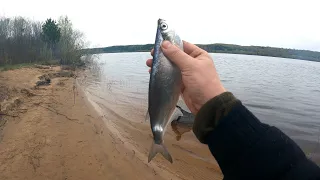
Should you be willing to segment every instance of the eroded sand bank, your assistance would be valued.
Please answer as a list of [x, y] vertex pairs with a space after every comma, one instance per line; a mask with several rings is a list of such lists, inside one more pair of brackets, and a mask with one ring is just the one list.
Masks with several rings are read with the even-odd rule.
[[[0, 169], [0, 179], [87, 179], [192, 179], [222, 179], [223, 176], [217, 164], [206, 146], [183, 138], [178, 142], [173, 131], [168, 131], [165, 138], [165, 142], [174, 160], [173, 164], [168, 163], [164, 158], [159, 155], [151, 162], [147, 164], [147, 157], [152, 139], [149, 124], [144, 122], [139, 123], [128, 121], [102, 104], [98, 104], [87, 98], [86, 93], [75, 79], [71, 77], [59, 77], [52, 79], [50, 85], [33, 88], [40, 75], [60, 71], [58, 67], [49, 69], [25, 68], [0, 73], [0, 84], [2, 92], [1, 102], [6, 101], [6, 116], [1, 116]], [[189, 139], [195, 137], [190, 135]]]

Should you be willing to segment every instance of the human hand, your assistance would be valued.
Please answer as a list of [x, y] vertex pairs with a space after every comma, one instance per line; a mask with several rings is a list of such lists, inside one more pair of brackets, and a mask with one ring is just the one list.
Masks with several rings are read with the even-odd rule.
[[[193, 44], [183, 41], [184, 51], [173, 45], [168, 41], [164, 41], [161, 47], [162, 51], [166, 57], [178, 66], [181, 71], [183, 84], [181, 92], [184, 100], [186, 104], [192, 113], [196, 115], [200, 109], [206, 102], [214, 97], [219, 95], [226, 91], [221, 82], [215, 68], [213, 61], [207, 52]], [[148, 59], [146, 62], [147, 66], [152, 67], [152, 59]], [[153, 56], [153, 49], [151, 53]]]

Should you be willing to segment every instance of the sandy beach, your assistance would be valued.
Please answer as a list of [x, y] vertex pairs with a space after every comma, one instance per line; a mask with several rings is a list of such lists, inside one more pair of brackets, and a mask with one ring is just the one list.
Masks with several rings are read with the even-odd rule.
[[[222, 179], [223, 177], [218, 165], [205, 145], [182, 140], [177, 141], [173, 131], [168, 131], [165, 138], [165, 143], [173, 158], [174, 163], [172, 165], [159, 155], [148, 164], [147, 158], [152, 139], [151, 131], [148, 123], [144, 122], [139, 123], [127, 121], [112, 111], [106, 112], [102, 105], [98, 105], [90, 101], [76, 79], [72, 77], [60, 77], [51, 79], [50, 85], [34, 88], [39, 76], [60, 71], [58, 66], [50, 69], [24, 68], [0, 73], [0, 98], [2, 115], [0, 119], [0, 180], [13, 179], [60, 179], [72, 179], [76, 180], [83, 179], [168, 179]], [[195, 138], [193, 135], [187, 138]]]

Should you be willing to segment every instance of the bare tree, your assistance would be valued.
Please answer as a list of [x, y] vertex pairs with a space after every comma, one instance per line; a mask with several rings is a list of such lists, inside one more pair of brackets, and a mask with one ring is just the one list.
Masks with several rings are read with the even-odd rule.
[[72, 24], [68, 17], [65, 17], [61, 16], [58, 22], [61, 32], [61, 37], [59, 42], [58, 45], [60, 49], [59, 54], [61, 58], [61, 64], [78, 64], [82, 55], [81, 51], [85, 46], [84, 36], [81, 32], [74, 29]]
[[82, 33], [74, 29], [70, 20], [66, 17], [61, 17], [58, 22], [60, 32], [61, 28], [61, 38], [54, 42], [54, 46], [52, 45], [52, 41], [46, 41], [43, 37], [43, 23], [35, 21], [31, 21], [22, 17], [16, 17], [12, 18], [0, 17], [0, 66], [10, 64], [28, 63], [39, 62], [43, 62], [54, 59], [60, 59], [60, 64], [79, 64], [82, 55], [80, 50], [84, 47], [85, 43]]

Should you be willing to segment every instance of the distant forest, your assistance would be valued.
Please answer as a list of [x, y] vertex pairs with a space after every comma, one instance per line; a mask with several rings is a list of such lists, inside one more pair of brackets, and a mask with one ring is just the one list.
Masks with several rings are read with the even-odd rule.
[[4, 17], [0, 16], [0, 67], [21, 64], [42, 63], [47, 64], [53, 62], [57, 62], [60, 64], [69, 64], [76, 65], [81, 64], [80, 57], [82, 57], [81, 50], [87, 46], [82, 33], [74, 28], [71, 21], [66, 16], [62, 16], [56, 21], [50, 18], [43, 22], [36, 21], [21, 17]]
[[[290, 49], [270, 47], [252, 46], [244, 46], [229, 44], [196, 44], [201, 48], [211, 53], [222, 53], [239, 54], [254, 55], [265, 56], [278, 57], [295, 59], [299, 59], [312, 61], [316, 61], [320, 62], [320, 52], [306, 50], [302, 50]], [[113, 46], [100, 48], [96, 48], [84, 49], [85, 53], [91, 54], [108, 53], [131, 52], [149, 52], [153, 48], [154, 44], [146, 44], [144, 45], [135, 45]]]

